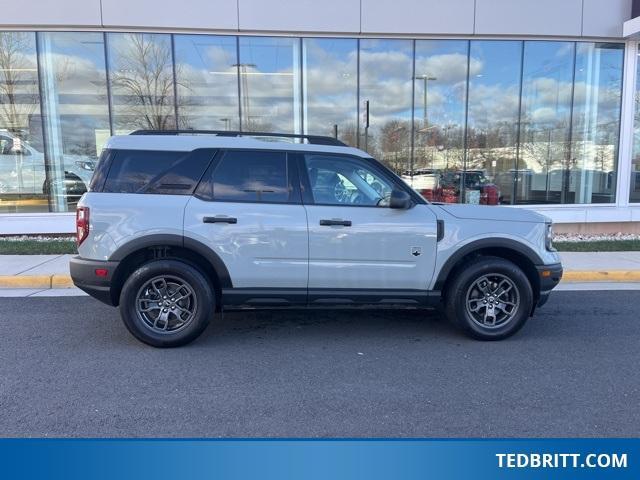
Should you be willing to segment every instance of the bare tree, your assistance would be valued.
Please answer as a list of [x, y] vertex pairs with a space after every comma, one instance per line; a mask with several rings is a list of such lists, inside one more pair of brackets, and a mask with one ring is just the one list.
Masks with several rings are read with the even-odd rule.
[[33, 59], [28, 58], [35, 53], [28, 34], [24, 32], [0, 32], [0, 126], [16, 133], [17, 136], [23, 137], [21, 129], [25, 127], [28, 116], [34, 112], [38, 104], [38, 91], [36, 70]]
[[172, 57], [170, 43], [162, 41], [155, 41], [147, 34], [129, 34], [121, 47], [117, 49], [118, 59], [117, 68], [112, 71], [112, 83], [115, 91], [124, 94], [126, 108], [125, 112], [126, 118], [122, 119], [122, 123], [139, 128], [161, 130], [175, 128], [175, 123], [173, 106], [174, 102], [174, 86], [172, 66]]
[[378, 140], [374, 136], [370, 145], [374, 146], [374, 153], [378, 148], [381, 154], [379, 158], [398, 173], [401, 173], [410, 167], [410, 158], [411, 126], [410, 121], [398, 120], [394, 119], [386, 122], [380, 129]]

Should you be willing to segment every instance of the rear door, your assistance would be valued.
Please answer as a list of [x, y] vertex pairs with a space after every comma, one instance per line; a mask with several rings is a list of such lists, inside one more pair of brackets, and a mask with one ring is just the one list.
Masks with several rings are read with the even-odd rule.
[[232, 292], [224, 292], [226, 303], [257, 303], [260, 296], [264, 303], [305, 303], [308, 277], [308, 239], [306, 214], [301, 202], [296, 165], [289, 160], [286, 152], [267, 150], [229, 150], [219, 152], [185, 210], [184, 223], [185, 235], [206, 244], [217, 253], [228, 269], [233, 287]]
[[354, 289], [359, 290], [426, 290], [433, 273], [436, 254], [437, 223], [435, 216], [427, 204], [417, 204], [408, 210], [388, 208], [388, 199], [392, 189], [405, 188], [397, 180], [371, 161], [357, 157], [322, 154], [306, 154], [299, 164], [304, 184], [304, 199], [309, 225], [309, 299], [313, 302], [316, 290]]

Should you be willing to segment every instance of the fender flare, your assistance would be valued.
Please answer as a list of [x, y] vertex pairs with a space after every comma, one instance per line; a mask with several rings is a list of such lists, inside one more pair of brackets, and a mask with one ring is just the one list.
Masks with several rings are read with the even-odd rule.
[[191, 250], [203, 257], [210, 263], [218, 278], [220, 284], [220, 288], [233, 288], [230, 275], [223, 261], [211, 248], [200, 242], [194, 239], [175, 234], [151, 234], [130, 241], [115, 250], [108, 260], [116, 262], [120, 262], [132, 253], [150, 247], [163, 245], [180, 247]]
[[454, 267], [462, 258], [478, 250], [489, 248], [499, 248], [513, 251], [527, 258], [534, 266], [544, 264], [542, 259], [533, 249], [526, 245], [515, 240], [504, 238], [487, 238], [473, 241], [463, 246], [454, 252], [446, 261], [438, 274], [434, 287], [435, 290], [441, 290]]

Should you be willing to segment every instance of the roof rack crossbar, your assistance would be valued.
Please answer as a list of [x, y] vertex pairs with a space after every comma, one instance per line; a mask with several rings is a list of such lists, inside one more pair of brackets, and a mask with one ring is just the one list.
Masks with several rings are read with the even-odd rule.
[[337, 139], [329, 136], [283, 133], [260, 132], [238, 131], [185, 129], [187, 130], [172, 129], [174, 130], [137, 130], [130, 133], [130, 135], [160, 135], [201, 134], [231, 137], [249, 136], [256, 137], [271, 137], [294, 138], [306, 139], [311, 144], [334, 146], [349, 146]]

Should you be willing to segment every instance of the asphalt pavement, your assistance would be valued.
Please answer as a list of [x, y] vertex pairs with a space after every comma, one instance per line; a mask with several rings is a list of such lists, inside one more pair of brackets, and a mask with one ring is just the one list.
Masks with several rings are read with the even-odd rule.
[[637, 436], [640, 431], [640, 291], [557, 291], [520, 333], [507, 341], [486, 343], [467, 339], [436, 314], [413, 311], [273, 311], [229, 313], [211, 325], [198, 341], [180, 349], [158, 350], [139, 343], [123, 328], [116, 310], [87, 297], [36, 298], [0, 298], [0, 436], [18, 436], [341, 437], [428, 437]]

